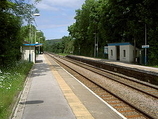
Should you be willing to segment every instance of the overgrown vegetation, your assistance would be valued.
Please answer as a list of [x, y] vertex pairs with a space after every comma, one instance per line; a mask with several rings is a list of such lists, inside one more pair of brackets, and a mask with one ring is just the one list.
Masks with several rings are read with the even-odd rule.
[[1, 68], [0, 71], [0, 118], [3, 119], [8, 119], [10, 115], [12, 110], [12, 106], [14, 105], [15, 101], [14, 99], [16, 98], [19, 92], [23, 89], [23, 85], [26, 77], [32, 66], [32, 63], [25, 61], [19, 61], [14, 64], [14, 65], [6, 67], [7, 68]]
[[62, 39], [47, 40], [46, 39], [44, 47], [45, 49], [43, 50], [47, 51], [59, 54], [60, 53], [68, 54], [72, 54], [74, 50], [74, 39], [71, 39], [73, 38], [69, 36], [66, 36], [62, 37]]
[[[25, 31], [30, 31], [29, 30], [28, 26], [27, 29], [28, 30], [24, 29], [27, 28], [21, 25], [23, 25], [23, 21], [30, 23], [33, 18], [33, 14], [38, 12], [38, 11], [34, 6], [34, 4], [35, 4], [40, 1], [41, 0], [34, 0], [35, 3], [33, 4], [31, 3], [32, 4], [28, 3], [31, 1], [21, 0], [1, 0], [0, 3], [0, 66], [4, 66], [4, 67], [12, 62], [18, 61], [21, 58], [20, 45], [21, 47], [24, 40], [30, 41], [30, 39], [28, 39], [28, 35], [29, 33]], [[41, 36], [40, 34], [39, 36]], [[27, 40], [26, 38], [27, 36]], [[41, 38], [40, 40], [42, 40]]]
[[[72, 39], [73, 43], [73, 53], [76, 54], [84, 55], [89, 56], [94, 56], [94, 46], [95, 38], [98, 43], [98, 57], [102, 57], [104, 56], [103, 51], [105, 45], [106, 47], [107, 43], [119, 42], [129, 42], [133, 44], [134, 44], [134, 40], [135, 42], [137, 47], [141, 49], [142, 45], [146, 44], [145, 43], [144, 38], [145, 40], [145, 27], [146, 25], [147, 33], [147, 45], [150, 45], [150, 48], [148, 50], [148, 62], [151, 66], [152, 65], [158, 64], [158, 44], [157, 40], [158, 34], [158, 6], [158, 1], [156, 0], [101, 0], [86, 0], [84, 4], [82, 5], [81, 9], [76, 10], [75, 23], [68, 27], [68, 29], [70, 36], [68, 36]], [[54, 48], [55, 45], [52, 46], [52, 49], [58, 48], [58, 51], [62, 52], [65, 50], [59, 50], [59, 49], [64, 47], [59, 47], [63, 44], [59, 44]]]

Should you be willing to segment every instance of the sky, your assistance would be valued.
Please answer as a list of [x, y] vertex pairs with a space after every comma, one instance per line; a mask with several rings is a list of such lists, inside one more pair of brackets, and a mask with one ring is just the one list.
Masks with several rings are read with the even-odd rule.
[[74, 16], [75, 18], [76, 14], [75, 10], [80, 9], [84, 3], [86, 1], [84, 0], [43, 0], [35, 6], [40, 10], [40, 16], [36, 16], [35, 19], [37, 27], [36, 25], [36, 27], [37, 29], [42, 31], [43, 32], [45, 37], [46, 37], [46, 40], [54, 39], [58, 39], [63, 37], [64, 36], [68, 36], [69, 34], [68, 30], [68, 26], [72, 25], [75, 21]]

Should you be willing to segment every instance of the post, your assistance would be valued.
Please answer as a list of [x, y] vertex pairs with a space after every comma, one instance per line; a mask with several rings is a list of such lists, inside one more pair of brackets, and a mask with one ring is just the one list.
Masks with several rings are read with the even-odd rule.
[[96, 33], [96, 48], [97, 52], [96, 50], [97, 54], [97, 58], [98, 56], [98, 38]]
[[35, 29], [35, 45], [36, 43], [36, 33], [37, 31]]
[[134, 37], [134, 63], [138, 63], [136, 61], [136, 41]]
[[[145, 45], [147, 45], [147, 32], [146, 23], [145, 26]], [[144, 56], [145, 60], [144, 58], [145, 62], [145, 65], [147, 65], [147, 48], [145, 48], [145, 58]]]
[[93, 34], [95, 34], [94, 47], [94, 57], [96, 57], [96, 33]]
[[[29, 55], [29, 62], [33, 61], [33, 56], [31, 56], [32, 52], [31, 54], [31, 49], [32, 39], [33, 35], [32, 37], [32, 30], [31, 32], [32, 28], [31, 30], [31, 24], [32, 18], [30, 18], [29, 21], [29, 36], [30, 42]], [[34, 16], [40, 16], [40, 14], [36, 13], [34, 14], [32, 15]]]
[[29, 51], [29, 62], [31, 62], [31, 21], [28, 22], [30, 22], [29, 25], [29, 38], [30, 42]]
[[37, 31], [39, 33], [40, 32], [42, 32], [38, 30], [36, 31], [35, 32], [35, 45], [36, 43], [37, 35]]
[[[40, 53], [40, 45], [39, 47], [39, 55]], [[39, 44], [40, 42], [40, 40], [41, 36], [39, 39]]]
[[[39, 45], [39, 55], [40, 53], [41, 55], [41, 51], [40, 50], [41, 50]], [[39, 39], [39, 43], [42, 41], [40, 39], [44, 37], [40, 37]]]

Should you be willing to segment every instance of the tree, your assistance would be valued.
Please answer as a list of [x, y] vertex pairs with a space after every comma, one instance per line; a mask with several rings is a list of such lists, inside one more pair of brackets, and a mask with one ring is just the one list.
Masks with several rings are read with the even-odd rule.
[[[122, 0], [86, 0], [81, 9], [77, 10], [76, 11], [76, 17], [75, 15], [76, 22], [67, 29], [70, 33], [71, 37], [75, 39], [74, 44], [74, 53], [78, 54], [77, 53], [78, 49], [79, 46], [81, 49], [81, 55], [93, 56], [94, 38], [94, 33], [97, 34], [97, 38], [99, 43], [99, 51], [101, 55], [103, 52], [103, 46], [111, 42], [130, 42], [134, 44], [134, 42], [139, 49], [143, 44], [144, 46], [145, 26], [146, 24], [147, 28], [147, 35], [148, 43], [151, 47], [148, 50], [149, 62], [154, 64], [158, 63], [157, 46], [157, 42], [158, 20], [158, 12], [157, 4], [158, 6], [158, 1], [154, 0], [153, 1], [147, 0], [139, 0], [135, 1], [127, 0], [126, 1]], [[85, 46], [89, 46], [88, 48]]]
[[[23, 39], [21, 33], [22, 20], [24, 19], [28, 21], [32, 18], [32, 13], [33, 13], [38, 10], [33, 6], [34, 5], [28, 4], [23, 0], [1, 0], [0, 3], [0, 40], [0, 48], [1, 46], [0, 53], [0, 64], [4, 66], [7, 64], [9, 64], [12, 62], [19, 60], [21, 55], [20, 52], [20, 47], [22, 44]], [[40, 1], [38, 0], [34, 1], [36, 2]]]
[[[75, 20], [76, 18], [76, 23], [69, 27], [68, 30], [70, 31], [70, 35], [75, 39], [74, 44], [74, 53], [79, 53], [79, 49], [80, 50], [80, 54], [82, 55], [86, 55], [91, 56], [93, 55], [93, 51], [94, 35], [95, 28], [91, 29], [90, 25], [92, 21], [91, 20], [90, 16], [92, 7], [95, 3], [95, 0], [87, 0], [84, 2], [86, 3], [82, 5], [82, 9], [76, 10], [76, 15]], [[88, 47], [87, 48], [87, 43], [90, 46]]]
[[[44, 43], [45, 39], [44, 34], [42, 31], [37, 30], [35, 26], [33, 25], [28, 25], [26, 26], [22, 26], [21, 29], [21, 36], [22, 36], [24, 41], [28, 41], [30, 43], [36, 43], [34, 42]], [[29, 40], [29, 35], [31, 35], [31, 37]], [[31, 26], [31, 31], [30, 29]]]
[[63, 38], [62, 36], [63, 49], [63, 53], [64, 53], [68, 54], [73, 53], [74, 49], [74, 44], [73, 46], [74, 42], [74, 38], [73, 40], [71, 36], [64, 36]]
[[9, 62], [11, 61], [15, 61], [19, 59], [20, 57], [20, 48], [22, 41], [20, 34], [21, 23], [21, 19], [20, 18], [13, 15], [9, 13], [5, 13], [1, 12], [0, 15], [4, 16], [2, 18], [1, 16], [0, 29], [0, 38], [1, 40], [0, 45], [1, 49], [0, 50], [1, 64], [5, 65]]

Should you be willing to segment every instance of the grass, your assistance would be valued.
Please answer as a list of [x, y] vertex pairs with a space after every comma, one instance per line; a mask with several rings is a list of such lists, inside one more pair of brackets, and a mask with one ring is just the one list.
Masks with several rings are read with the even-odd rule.
[[61, 53], [57, 54], [63, 56], [71, 55], [72, 54]]
[[158, 65], [156, 65], [152, 67], [158, 68]]
[[0, 119], [8, 119], [10, 115], [14, 104], [18, 94], [23, 88], [23, 85], [25, 81], [25, 79], [33, 64], [26, 61], [20, 61], [16, 63], [15, 62], [14, 66], [10, 66], [6, 68], [1, 68], [0, 71]]

